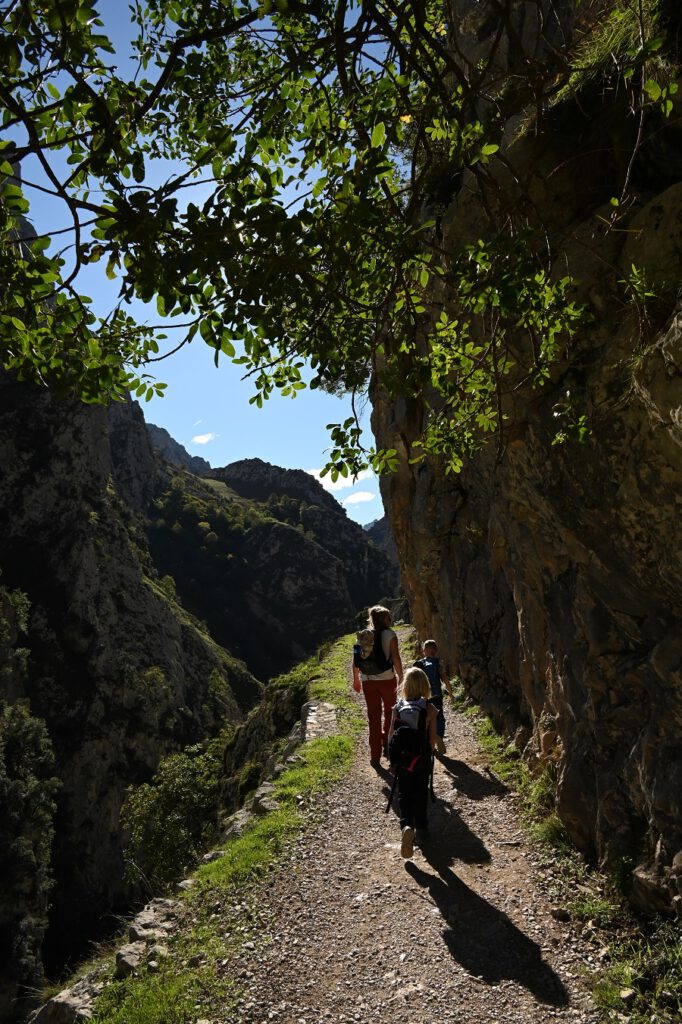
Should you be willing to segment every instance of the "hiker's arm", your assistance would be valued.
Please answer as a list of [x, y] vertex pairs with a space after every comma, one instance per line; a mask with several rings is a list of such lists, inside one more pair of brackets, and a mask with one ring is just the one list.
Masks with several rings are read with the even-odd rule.
[[353, 663], [353, 689], [359, 693], [362, 689], [362, 685], [360, 669]]
[[396, 715], [395, 707], [393, 708], [391, 714], [391, 719], [387, 739], [387, 743], [389, 743], [394, 731], [394, 726]]
[[451, 699], [453, 696], [453, 692], [450, 680], [448, 674], [447, 669], [443, 666], [441, 669], [441, 680], [444, 688]]
[[390, 658], [398, 679], [399, 684], [402, 680], [403, 672], [403, 668], [399, 650], [397, 637], [391, 637], [390, 652]]

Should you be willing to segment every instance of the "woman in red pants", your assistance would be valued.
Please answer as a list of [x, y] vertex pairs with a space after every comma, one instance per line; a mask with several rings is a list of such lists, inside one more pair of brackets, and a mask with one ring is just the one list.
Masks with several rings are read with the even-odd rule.
[[374, 769], [379, 769], [382, 752], [387, 758], [387, 742], [392, 710], [397, 698], [397, 688], [402, 679], [403, 669], [399, 652], [397, 635], [391, 627], [391, 612], [383, 606], [375, 606], [369, 609], [368, 627], [374, 634], [373, 649], [366, 658], [361, 657], [360, 648], [356, 646], [353, 665], [354, 687], [358, 692], [362, 689], [366, 702], [369, 727], [370, 763]]

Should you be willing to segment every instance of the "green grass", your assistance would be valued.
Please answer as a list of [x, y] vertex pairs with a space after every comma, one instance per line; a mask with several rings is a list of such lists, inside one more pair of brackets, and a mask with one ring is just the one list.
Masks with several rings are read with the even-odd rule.
[[[355, 741], [364, 724], [364, 714], [350, 694], [349, 669], [353, 639], [352, 635], [326, 647], [315, 657], [275, 682], [274, 686], [300, 686], [302, 678], [308, 680], [308, 698], [327, 701], [339, 708], [339, 733], [307, 743], [297, 751], [299, 758], [274, 781], [274, 796], [281, 808], [253, 820], [244, 834], [222, 846], [226, 854], [217, 860], [199, 867], [194, 875], [198, 883], [183, 897], [190, 921], [168, 942], [172, 957], [159, 963], [157, 971], [144, 966], [133, 976], [119, 981], [113, 980], [113, 963], [107, 966], [110, 981], [97, 1003], [93, 1024], [186, 1024], [202, 1018], [238, 1019], [239, 983], [226, 975], [226, 961], [250, 938], [259, 937], [250, 905], [267, 874], [287, 852], [294, 838], [314, 821], [319, 810], [316, 799], [336, 784], [350, 768], [354, 760]], [[201, 956], [200, 964], [189, 966], [191, 959]]]
[[671, 922], [660, 922], [651, 927], [647, 935], [635, 934], [613, 951], [612, 961], [594, 987], [595, 1003], [608, 1020], [618, 1021], [626, 1017], [630, 1024], [678, 1024], [682, 1017], [682, 947], [679, 925]]

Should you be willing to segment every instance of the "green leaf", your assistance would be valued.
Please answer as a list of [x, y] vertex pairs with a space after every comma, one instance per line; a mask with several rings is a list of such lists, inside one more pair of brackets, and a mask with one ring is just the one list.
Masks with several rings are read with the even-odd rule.
[[656, 81], [649, 79], [644, 83], [643, 88], [644, 90], [652, 101], [657, 101], [661, 95], [661, 87]]
[[386, 138], [386, 130], [384, 122], [379, 122], [374, 127], [371, 137], [371, 148], [378, 148], [382, 146]]

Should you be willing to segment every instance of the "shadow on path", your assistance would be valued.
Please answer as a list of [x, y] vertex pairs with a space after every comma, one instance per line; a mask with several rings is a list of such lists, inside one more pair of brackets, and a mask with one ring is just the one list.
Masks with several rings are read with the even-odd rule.
[[[457, 860], [470, 864], [483, 864], [491, 862], [491, 854], [481, 840], [468, 826], [457, 811], [448, 802], [437, 796], [435, 801], [428, 797], [428, 818], [431, 841], [437, 847], [443, 862], [449, 864]], [[389, 772], [383, 790], [386, 802], [390, 793], [393, 776]], [[394, 816], [399, 817], [399, 803], [397, 789], [391, 806]]]
[[445, 755], [439, 755], [437, 761], [445, 771], [439, 772], [440, 777], [448, 779], [454, 788], [472, 800], [481, 800], [489, 796], [502, 796], [509, 792], [508, 788], [498, 779], [491, 775], [478, 773], [464, 762]]
[[515, 980], [531, 992], [540, 1002], [554, 1006], [566, 1006], [569, 1001], [568, 994], [560, 978], [544, 960], [539, 946], [516, 927], [508, 917], [466, 886], [444, 862], [441, 851], [426, 849], [423, 854], [438, 873], [433, 874], [422, 869], [412, 862], [406, 862], [405, 869], [420, 886], [427, 889], [439, 908], [447, 927], [442, 936], [453, 958], [472, 974], [491, 984], [506, 979]]

